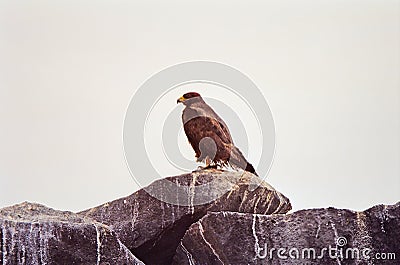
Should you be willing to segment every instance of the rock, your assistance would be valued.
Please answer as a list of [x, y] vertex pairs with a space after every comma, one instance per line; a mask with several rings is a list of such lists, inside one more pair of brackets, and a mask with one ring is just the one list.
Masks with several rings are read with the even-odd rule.
[[69, 212], [57, 211], [38, 204], [28, 203], [27, 202], [0, 209], [0, 236], [1, 240], [0, 251], [0, 264], [6, 264], [108, 264], [144, 264], [137, 259], [132, 254], [119, 240], [115, 233], [107, 226], [97, 222], [88, 218], [84, 218], [76, 214]]
[[280, 214], [266, 215], [227, 212], [209, 213], [190, 227], [178, 248], [172, 264], [188, 264], [192, 265], [201, 264], [328, 264], [400, 264], [400, 202], [395, 205], [389, 206], [378, 205], [362, 212], [331, 208], [303, 210], [290, 214], [284, 215]]
[[287, 213], [291, 208], [289, 200], [266, 183], [254, 175], [246, 172], [233, 172], [217, 170], [203, 170], [184, 175], [171, 177], [156, 181], [147, 187], [138, 191], [134, 194], [79, 213], [79, 215], [92, 218], [111, 227], [118, 235], [123, 244], [137, 257], [147, 264], [171, 264], [176, 249], [188, 228], [209, 212], [216, 211], [232, 211], [248, 213], [270, 214], [275, 213]]

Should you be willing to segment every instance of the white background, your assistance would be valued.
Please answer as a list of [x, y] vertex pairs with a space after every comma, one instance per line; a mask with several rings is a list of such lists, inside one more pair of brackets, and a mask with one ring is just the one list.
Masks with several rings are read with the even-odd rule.
[[132, 1], [4, 1], [0, 2], [0, 207], [26, 201], [38, 202], [62, 210], [82, 210], [133, 193], [137, 188], [125, 164], [122, 145], [123, 116], [134, 92], [151, 75], [171, 65], [191, 60], [209, 60], [228, 64], [249, 76], [263, 92], [273, 112], [276, 126], [277, 146], [275, 159], [267, 181], [290, 198], [295, 209], [331, 206], [361, 210], [380, 203], [391, 204], [400, 200], [400, 1], [265, 1], [240, 3], [236, 1], [203, 1], [197, 4], [177, 1], [139, 3]]

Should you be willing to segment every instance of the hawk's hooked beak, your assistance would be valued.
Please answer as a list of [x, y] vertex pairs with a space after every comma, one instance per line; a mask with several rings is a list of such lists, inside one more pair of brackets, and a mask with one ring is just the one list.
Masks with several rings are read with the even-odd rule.
[[177, 99], [177, 104], [182, 102], [186, 100], [182, 95], [181, 97]]

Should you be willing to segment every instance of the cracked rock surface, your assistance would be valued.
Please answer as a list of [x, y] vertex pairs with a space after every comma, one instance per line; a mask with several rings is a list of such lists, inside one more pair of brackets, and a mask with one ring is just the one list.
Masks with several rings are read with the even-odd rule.
[[386, 264], [391, 265], [400, 264], [400, 203], [389, 206], [379, 205], [362, 212], [331, 208], [303, 210], [289, 214], [264, 215], [228, 212], [209, 213], [190, 227], [179, 246], [173, 264], [307, 264]]
[[144, 264], [133, 256], [131, 252], [122, 244], [114, 232], [109, 227], [88, 218], [84, 218], [71, 212], [59, 211], [37, 204], [24, 202], [13, 206], [0, 209], [0, 264], [90, 264]]
[[115, 231], [122, 242], [134, 255], [147, 264], [171, 264], [177, 248], [186, 231], [191, 225], [210, 212], [228, 211], [263, 214], [286, 213], [291, 209], [291, 204], [287, 198], [256, 176], [246, 172], [234, 172], [211, 169], [178, 176], [170, 177], [153, 182], [150, 186], [140, 190], [131, 195], [79, 213], [82, 216], [89, 217], [109, 226]]
[[261, 179], [249, 173], [209, 169], [158, 180], [129, 196], [77, 213], [59, 211], [37, 204], [27, 202], [0, 209], [0, 264], [96, 264], [100, 265], [127, 264], [181, 264], [196, 265], [219, 264], [352, 264], [400, 264], [400, 203], [388, 206], [379, 205], [362, 212], [331, 208], [303, 210], [287, 214], [291, 207], [289, 200]]

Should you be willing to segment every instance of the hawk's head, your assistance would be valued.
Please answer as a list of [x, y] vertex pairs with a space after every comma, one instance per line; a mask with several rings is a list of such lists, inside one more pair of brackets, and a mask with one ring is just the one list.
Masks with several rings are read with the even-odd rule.
[[182, 104], [187, 105], [196, 102], [201, 101], [202, 99], [199, 93], [195, 92], [190, 92], [186, 93], [177, 100], [177, 103], [184, 103]]

